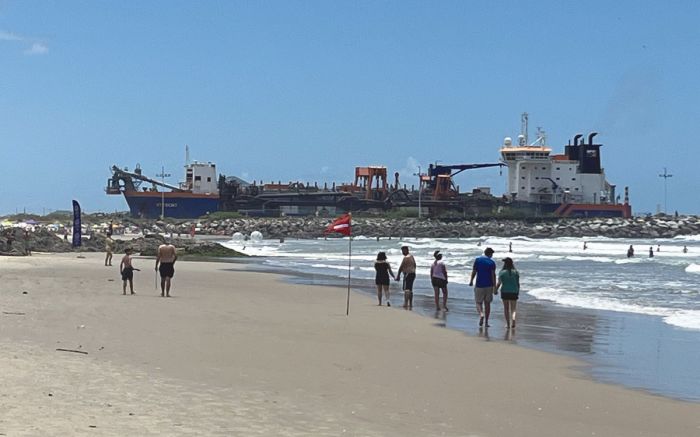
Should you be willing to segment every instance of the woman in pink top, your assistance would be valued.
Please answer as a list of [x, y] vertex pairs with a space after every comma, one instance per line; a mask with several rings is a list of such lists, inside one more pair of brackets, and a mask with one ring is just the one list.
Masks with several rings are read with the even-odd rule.
[[432, 287], [433, 285], [436, 308], [439, 312], [440, 308], [439, 302], [440, 288], [443, 292], [443, 307], [444, 311], [448, 311], [447, 304], [448, 291], [447, 286], [448, 280], [446, 267], [442, 259], [442, 255], [438, 249], [434, 253], [435, 262], [431, 266], [431, 272], [430, 272]]

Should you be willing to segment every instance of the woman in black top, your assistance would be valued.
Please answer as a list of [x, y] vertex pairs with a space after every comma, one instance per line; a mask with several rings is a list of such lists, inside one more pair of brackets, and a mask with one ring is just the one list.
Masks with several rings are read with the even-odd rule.
[[378, 305], [382, 306], [382, 290], [384, 290], [387, 306], [390, 306], [390, 290], [389, 292], [390, 276], [393, 280], [395, 278], [387, 259], [385, 252], [379, 252], [374, 266], [376, 271], [375, 282], [377, 289]]

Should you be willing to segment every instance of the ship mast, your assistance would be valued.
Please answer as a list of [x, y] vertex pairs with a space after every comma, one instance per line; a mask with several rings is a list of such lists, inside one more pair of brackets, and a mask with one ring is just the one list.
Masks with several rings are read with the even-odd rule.
[[523, 146], [528, 144], [528, 113], [524, 111], [521, 115], [521, 134], [519, 138], [521, 143], [520, 146]]

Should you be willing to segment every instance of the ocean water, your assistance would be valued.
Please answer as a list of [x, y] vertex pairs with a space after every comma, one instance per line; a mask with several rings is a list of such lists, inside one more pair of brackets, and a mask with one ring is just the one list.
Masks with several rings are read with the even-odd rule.
[[[395, 273], [402, 258], [400, 246], [407, 245], [419, 265], [413, 297], [421, 304], [419, 310], [446, 326], [483, 336], [474, 326], [472, 288], [468, 286], [473, 260], [488, 246], [496, 251], [494, 257], [500, 270], [503, 257], [510, 256], [521, 274], [521, 297], [519, 309], [519, 325], [516, 336], [504, 330], [500, 302], [496, 301], [492, 315], [491, 332], [497, 332], [499, 338], [549, 350], [569, 352], [585, 358], [593, 365], [591, 372], [598, 378], [678, 398], [700, 401], [700, 379], [694, 374], [700, 366], [700, 236], [652, 240], [614, 239], [601, 237], [537, 239], [518, 237], [376, 239], [359, 236], [352, 239], [351, 275], [354, 287], [374, 294], [374, 262], [377, 252], [384, 250]], [[221, 244], [259, 258], [256, 263], [269, 269], [295, 273], [319, 283], [340, 285], [348, 282], [348, 238], [330, 238], [313, 240], [231, 240]], [[442, 252], [449, 274], [449, 313], [434, 312], [428, 271], [436, 249]], [[397, 282], [392, 287], [394, 306], [403, 303]], [[636, 255], [629, 259], [625, 253], [632, 244]], [[649, 257], [649, 247], [653, 247], [654, 257]]]

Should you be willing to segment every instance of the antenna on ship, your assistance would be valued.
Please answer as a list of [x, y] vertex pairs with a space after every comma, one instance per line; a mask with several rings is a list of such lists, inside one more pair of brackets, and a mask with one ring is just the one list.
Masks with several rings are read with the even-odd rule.
[[546, 133], [542, 127], [537, 127], [537, 136], [536, 140], [529, 146], [539, 146], [537, 145], [544, 147], [546, 146]]
[[524, 111], [521, 115], [521, 134], [518, 138], [521, 139], [520, 147], [528, 144], [528, 113]]
[[186, 145], [186, 148], [185, 153], [186, 151], [185, 161], [186, 165], [189, 165], [190, 161], [189, 147], [190, 146]]

